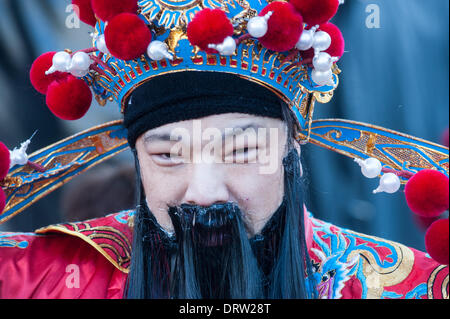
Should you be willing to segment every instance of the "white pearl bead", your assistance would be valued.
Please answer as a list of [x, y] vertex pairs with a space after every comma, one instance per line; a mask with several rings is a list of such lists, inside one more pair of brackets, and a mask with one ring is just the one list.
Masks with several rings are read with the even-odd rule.
[[263, 18], [265, 17], [257, 16], [257, 17], [250, 18], [247, 25], [247, 29], [250, 35], [255, 38], [259, 38], [264, 36], [267, 32], [268, 28], [267, 21]]
[[70, 73], [76, 77], [82, 77], [86, 76], [89, 72], [89, 69], [82, 70], [74, 69], [70, 69]]
[[213, 44], [209, 44], [208, 47], [211, 48], [216, 49], [222, 55], [231, 55], [235, 53], [236, 47], [236, 42], [233, 37], [229, 36], [227, 37], [226, 37], [222, 43], [217, 45]]
[[334, 60], [333, 59], [328, 53], [324, 52], [319, 52], [318, 54], [314, 56], [313, 60], [313, 64], [314, 68], [318, 71], [327, 71], [331, 69]]
[[52, 65], [49, 70], [48, 70], [44, 73], [47, 75], [53, 73], [57, 71], [62, 72], [67, 72], [67, 71], [70, 66], [71, 61], [71, 57], [70, 54], [64, 51], [61, 51], [54, 54], [52, 61]]
[[87, 53], [83, 52], [76, 52], [72, 57], [72, 58], [70, 66], [70, 70], [83, 71], [89, 70], [89, 68], [92, 63], [92, 61]]
[[393, 193], [397, 192], [399, 190], [401, 183], [399, 178], [396, 174], [392, 173], [385, 173], [380, 179], [380, 183], [377, 189], [376, 189], [372, 192], [375, 194], [380, 192]]
[[331, 69], [326, 71], [319, 71], [315, 69], [311, 71], [311, 74], [312, 80], [317, 84], [321, 86], [327, 85], [332, 86], [334, 85], [332, 76], [332, 72]]
[[313, 44], [314, 38], [315, 29], [311, 29], [309, 30], [303, 30], [303, 31], [298, 41], [295, 46], [298, 50], [305, 51], [311, 48]]
[[110, 54], [110, 53], [106, 45], [105, 38], [103, 34], [99, 36], [96, 42], [97, 47], [99, 50], [100, 51], [106, 54]]
[[330, 47], [331, 43], [331, 38], [328, 33], [327, 33], [323, 31], [317, 31], [314, 35], [313, 45], [312, 46], [315, 50], [316, 51], [324, 51], [328, 49]]
[[360, 165], [361, 167], [361, 171], [364, 176], [368, 178], [374, 178], [380, 175], [382, 170], [382, 165], [380, 161], [378, 159], [374, 158], [367, 158], [367, 159], [363, 161]]
[[172, 60], [173, 59], [173, 55], [168, 52], [168, 47], [166, 43], [161, 41], [155, 40], [150, 43], [147, 49], [147, 53], [149, 57], [153, 60], [157, 61], [161, 60], [165, 58]]
[[269, 11], [263, 16], [257, 16], [250, 19], [249, 20], [247, 24], [247, 29], [250, 35], [255, 38], [259, 38], [263, 36], [267, 33], [268, 27], [268, 23], [267, 23], [269, 19], [273, 13], [273, 11]]

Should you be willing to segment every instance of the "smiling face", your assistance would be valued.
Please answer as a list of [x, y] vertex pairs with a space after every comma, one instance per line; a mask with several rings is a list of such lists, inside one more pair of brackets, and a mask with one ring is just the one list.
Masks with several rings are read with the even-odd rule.
[[280, 205], [284, 196], [282, 159], [286, 152], [287, 127], [282, 120], [271, 118], [238, 113], [227, 113], [207, 117], [197, 120], [189, 120], [168, 124], [148, 131], [137, 139], [136, 148], [140, 165], [142, 181], [149, 208], [160, 225], [169, 232], [173, 232], [173, 226], [168, 213], [168, 207], [184, 204], [192, 204], [206, 207], [213, 204], [231, 202], [236, 203], [243, 212], [249, 235], [257, 234]]

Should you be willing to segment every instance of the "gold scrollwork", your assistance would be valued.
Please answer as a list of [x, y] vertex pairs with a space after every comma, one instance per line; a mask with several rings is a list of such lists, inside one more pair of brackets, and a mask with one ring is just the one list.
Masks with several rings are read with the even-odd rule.
[[314, 91], [313, 93], [316, 100], [320, 103], [328, 103], [333, 97], [333, 91], [327, 92], [322, 92]]
[[390, 267], [384, 268], [378, 265], [378, 263], [372, 253], [366, 250], [360, 249], [352, 251], [348, 258], [350, 261], [355, 255], [360, 255], [363, 261], [362, 270], [363, 273], [366, 278], [367, 290], [367, 299], [380, 299], [385, 287], [389, 287], [397, 285], [407, 278], [413, 267], [415, 258], [411, 249], [403, 245], [373, 236], [363, 235], [356, 232], [349, 231], [350, 234], [355, 234], [358, 236], [362, 236], [373, 239], [379, 242], [384, 242], [390, 246], [393, 247], [398, 258], [396, 263]]

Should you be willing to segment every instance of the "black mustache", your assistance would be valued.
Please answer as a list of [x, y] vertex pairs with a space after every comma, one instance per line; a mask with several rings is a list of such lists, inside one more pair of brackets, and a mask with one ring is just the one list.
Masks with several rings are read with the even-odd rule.
[[188, 232], [192, 232], [193, 237], [197, 243], [202, 243], [206, 246], [220, 246], [229, 242], [233, 227], [239, 218], [241, 221], [241, 211], [235, 203], [228, 202], [215, 204], [207, 207], [197, 205], [185, 204], [175, 207], [169, 207], [168, 212], [175, 229], [175, 233]]

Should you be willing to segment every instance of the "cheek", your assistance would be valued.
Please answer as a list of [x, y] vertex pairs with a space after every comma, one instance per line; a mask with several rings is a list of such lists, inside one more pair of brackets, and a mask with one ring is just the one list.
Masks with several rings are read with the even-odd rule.
[[167, 207], [173, 205], [178, 205], [182, 199], [183, 193], [183, 183], [181, 182], [184, 178], [184, 172], [181, 170], [177, 172], [168, 172], [163, 168], [159, 167], [149, 158], [140, 159], [141, 171], [141, 178], [148, 206], [151, 211], [160, 225], [169, 232], [173, 230], [173, 227], [169, 216], [167, 212]]
[[248, 223], [252, 226], [255, 233], [259, 232], [267, 221], [280, 205], [283, 197], [284, 189], [282, 170], [278, 169], [274, 174], [260, 174], [258, 165], [244, 165], [241, 167], [236, 167], [228, 171], [229, 180], [228, 185], [231, 192], [241, 208], [245, 212]]

